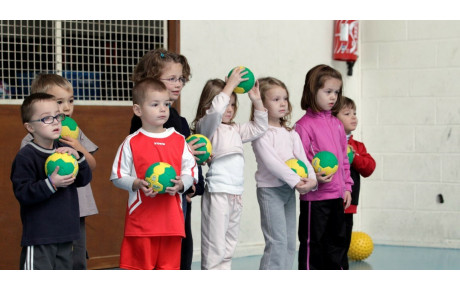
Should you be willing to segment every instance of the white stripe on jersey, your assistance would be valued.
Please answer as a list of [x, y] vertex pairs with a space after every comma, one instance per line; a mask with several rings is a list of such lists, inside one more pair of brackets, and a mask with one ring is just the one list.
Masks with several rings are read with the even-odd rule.
[[[136, 193], [136, 195], [135, 199], [132, 199], [135, 201], [131, 201], [129, 205], [129, 215], [131, 215], [131, 214], [138, 206], [142, 204], [142, 200], [140, 191], [139, 189]], [[131, 193], [130, 194], [131, 196]]]

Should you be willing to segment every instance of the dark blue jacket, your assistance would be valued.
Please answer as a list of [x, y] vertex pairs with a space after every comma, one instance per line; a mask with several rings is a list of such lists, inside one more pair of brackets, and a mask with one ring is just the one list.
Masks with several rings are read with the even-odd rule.
[[[79, 166], [79, 170], [74, 183], [66, 187], [60, 187], [56, 191], [50, 183], [45, 171], [45, 160], [56, 151], [43, 148], [32, 142], [30, 142], [20, 150], [13, 161], [10, 179], [13, 184], [13, 191], [20, 205], [20, 214], [23, 227], [23, 232], [21, 242], [21, 246], [41, 245], [44, 244], [70, 242], [80, 238], [80, 220], [77, 187], [82, 187], [89, 183], [92, 178], [92, 172], [82, 153], [79, 153], [81, 158], [78, 160]], [[54, 148], [62, 147], [67, 145], [60, 142], [55, 142]]]

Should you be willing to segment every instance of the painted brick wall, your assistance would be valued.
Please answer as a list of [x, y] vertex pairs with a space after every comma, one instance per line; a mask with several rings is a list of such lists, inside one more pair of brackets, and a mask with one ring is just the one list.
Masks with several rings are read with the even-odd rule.
[[[376, 243], [404, 245], [460, 248], [460, 81], [460, 21], [361, 21], [361, 49], [360, 58], [361, 71], [360, 136], [377, 161], [378, 166], [373, 176], [363, 181], [359, 213], [356, 220], [356, 227], [368, 232]], [[438, 203], [437, 194], [443, 194], [444, 203]]]

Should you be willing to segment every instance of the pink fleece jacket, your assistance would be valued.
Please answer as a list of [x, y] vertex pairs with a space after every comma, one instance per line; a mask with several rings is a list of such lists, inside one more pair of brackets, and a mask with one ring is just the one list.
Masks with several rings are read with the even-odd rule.
[[314, 155], [321, 151], [328, 151], [334, 153], [338, 160], [338, 170], [334, 175], [332, 181], [328, 183], [318, 183], [318, 190], [309, 192], [305, 195], [301, 195], [300, 199], [306, 201], [314, 201], [343, 198], [346, 190], [351, 192], [351, 188], [353, 181], [350, 176], [350, 167], [347, 155], [347, 140], [344, 128], [340, 120], [333, 116], [330, 111], [322, 111], [318, 113], [313, 112], [309, 107], [305, 115], [295, 123], [295, 129], [298, 133], [300, 137], [306, 154], [309, 161], [312, 161]]

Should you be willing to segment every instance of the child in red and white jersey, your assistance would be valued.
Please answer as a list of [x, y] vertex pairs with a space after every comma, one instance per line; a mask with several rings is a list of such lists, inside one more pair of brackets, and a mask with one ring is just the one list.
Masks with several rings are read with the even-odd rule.
[[[124, 269], [180, 269], [181, 240], [185, 236], [181, 194], [199, 180], [196, 161], [183, 135], [179, 134], [174, 128], [163, 128], [164, 123], [169, 119], [169, 110], [171, 103], [167, 89], [162, 82], [151, 78], [147, 78], [135, 84], [133, 91], [133, 112], [142, 120], [142, 127], [127, 137], [118, 150], [114, 161], [110, 178], [115, 186], [127, 190], [129, 195], [125, 221], [125, 228], [120, 257], [120, 267]], [[157, 162], [164, 162], [170, 164], [175, 170], [177, 174], [176, 179], [171, 179], [175, 186], [166, 188], [166, 193], [162, 194], [157, 193], [148, 187], [148, 182], [143, 179], [149, 166]]]

